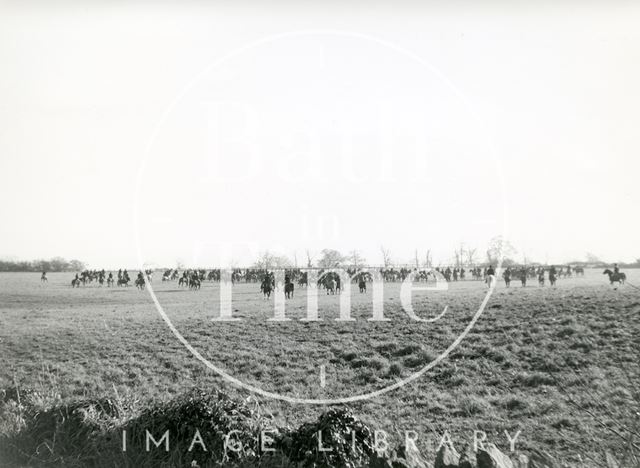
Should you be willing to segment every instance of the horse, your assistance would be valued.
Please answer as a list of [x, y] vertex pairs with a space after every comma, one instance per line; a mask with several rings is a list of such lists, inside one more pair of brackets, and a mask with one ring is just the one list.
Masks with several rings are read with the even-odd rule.
[[614, 286], [614, 289], [617, 289], [617, 285], [614, 285], [614, 283], [617, 283], [623, 286], [626, 280], [626, 274], [621, 272], [614, 272], [609, 269], [604, 269], [603, 274], [609, 275], [609, 279], [611, 286]]
[[307, 287], [308, 285], [308, 275], [306, 271], [305, 273], [304, 271], [298, 280], [298, 284], [301, 288], [302, 286]]
[[189, 288], [193, 290], [200, 289], [201, 285], [201, 282], [199, 278], [195, 273], [189, 280], [188, 284]]
[[263, 294], [265, 298], [269, 298], [272, 291], [272, 283], [269, 278], [270, 277], [268, 277], [263, 280], [261, 284], [260, 289]]
[[145, 283], [144, 278], [140, 277], [137, 277], [135, 281], [135, 285], [138, 289], [143, 290], [145, 289]]
[[327, 295], [331, 293], [332, 294], [336, 294], [337, 283], [335, 279], [331, 278], [324, 281], [327, 292]]
[[81, 280], [78, 278], [74, 278], [73, 280], [72, 278], [71, 284], [72, 288], [77, 287], [78, 287], [79, 289]]
[[509, 288], [510, 287], [511, 279], [511, 271], [506, 271], [503, 273], [503, 277], [505, 282], [505, 287]]
[[485, 279], [485, 283], [486, 283], [488, 288], [490, 288], [494, 285], [495, 281], [495, 275], [486, 275]]
[[292, 282], [287, 282], [284, 287], [285, 295], [286, 298], [290, 298], [293, 297], [294, 287], [294, 283]]
[[117, 282], [117, 286], [129, 286], [129, 284], [128, 284], [130, 280], [127, 276], [127, 278], [122, 277], [124, 278], [119, 278]]

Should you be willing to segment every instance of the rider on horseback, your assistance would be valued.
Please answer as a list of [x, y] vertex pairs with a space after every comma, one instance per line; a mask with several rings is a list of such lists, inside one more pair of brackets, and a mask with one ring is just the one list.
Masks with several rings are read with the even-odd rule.
[[488, 287], [492, 287], [494, 283], [495, 279], [495, 271], [492, 264], [485, 271], [485, 280]]

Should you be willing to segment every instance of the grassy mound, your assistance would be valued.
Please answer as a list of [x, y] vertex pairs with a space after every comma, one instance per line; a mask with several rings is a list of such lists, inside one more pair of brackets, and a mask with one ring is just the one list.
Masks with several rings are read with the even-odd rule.
[[[108, 398], [79, 400], [71, 403], [42, 408], [26, 399], [21, 400], [18, 393], [6, 392], [0, 403], [0, 413], [7, 422], [12, 415], [14, 423], [4, 425], [0, 433], [0, 460], [11, 466], [45, 466], [94, 467], [119, 466], [142, 467], [279, 466], [366, 466], [373, 454], [373, 432], [347, 409], [333, 409], [321, 414], [317, 421], [292, 429], [275, 428], [271, 417], [263, 414], [255, 400], [239, 401], [230, 399], [224, 394], [193, 390], [166, 402], [153, 404], [137, 412], [122, 401]], [[331, 447], [330, 453], [319, 450], [318, 432], [322, 433], [322, 447]], [[268, 434], [269, 440], [262, 440], [262, 434]], [[263, 445], [273, 451], [261, 450]]]
[[107, 398], [82, 400], [62, 405], [57, 405], [44, 409], [31, 405], [27, 399], [17, 403], [14, 399], [3, 402], [1, 411], [7, 419], [15, 422], [9, 426], [5, 426], [0, 437], [0, 460], [12, 462], [16, 464], [39, 465], [55, 465], [68, 464], [72, 466], [90, 463], [101, 456], [98, 449], [102, 444], [102, 436], [115, 427], [115, 422], [123, 413], [117, 402]]
[[[374, 453], [373, 446], [373, 433], [370, 428], [355, 417], [350, 410], [342, 409], [332, 409], [320, 415], [317, 421], [304, 424], [297, 429], [286, 434], [280, 439], [280, 447], [283, 453], [287, 455], [288, 459], [304, 466], [361, 466], [367, 464]], [[332, 451], [319, 451], [320, 443], [322, 448], [327, 448]], [[321, 433], [321, 440], [317, 439]]]
[[[121, 426], [118, 431], [119, 435], [126, 429], [129, 457], [138, 467], [148, 462], [155, 466], [166, 464], [173, 466], [187, 466], [193, 463], [203, 466], [220, 462], [230, 463], [257, 457], [260, 452], [260, 435], [262, 431], [271, 428], [271, 419], [262, 416], [257, 408], [251, 408], [248, 403], [231, 400], [223, 394], [193, 391], [168, 402], [143, 410], [140, 415]], [[156, 442], [168, 431], [168, 442], [162, 442], [157, 449], [153, 442], [149, 442], [150, 451], [146, 452], [148, 434], [152, 434]], [[164, 451], [168, 443], [169, 451]]]

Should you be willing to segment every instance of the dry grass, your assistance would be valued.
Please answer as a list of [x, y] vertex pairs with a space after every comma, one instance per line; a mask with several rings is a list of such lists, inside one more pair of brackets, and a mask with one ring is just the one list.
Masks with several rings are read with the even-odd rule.
[[[571, 465], [604, 466], [606, 450], [628, 464], [639, 441], [637, 420], [640, 376], [640, 292], [630, 287], [611, 292], [598, 272], [588, 272], [585, 278], [560, 281], [556, 289], [517, 286], [507, 290], [500, 286], [479, 322], [451, 356], [418, 381], [386, 395], [348, 406], [372, 428], [387, 430], [395, 445], [403, 440], [405, 429], [419, 433], [418, 446], [426, 458], [432, 457], [445, 429], [458, 447], [471, 439], [474, 429], [482, 430], [505, 452], [509, 446], [503, 431], [522, 431], [517, 447], [525, 452], [540, 448]], [[90, 287], [72, 291], [67, 285], [68, 275], [50, 275], [50, 283], [42, 288], [36, 274], [1, 274], [0, 279], [0, 388], [21, 388], [26, 400], [18, 404], [14, 398], [0, 405], [0, 433], [16, 434], [33, 420], [25, 405], [55, 414], [66, 403], [110, 400], [129, 414], [141, 414], [144, 408], [159, 407], [193, 388], [222, 390], [243, 401], [251, 394], [231, 386], [194, 359], [173, 336], [155, 310], [147, 294], [133, 290]], [[221, 323], [209, 320], [217, 313], [217, 285], [207, 283], [201, 292], [180, 291], [174, 284], [156, 284], [158, 297], [176, 326], [202, 354], [234, 376], [265, 389], [296, 397], [333, 398], [381, 388], [409, 375], [444, 350], [466, 325], [485, 293], [480, 283], [455, 283], [447, 293], [415, 293], [414, 306], [420, 316], [449, 306], [449, 313], [435, 324], [417, 324], [400, 311], [398, 285], [386, 285], [385, 314], [393, 320], [385, 323], [366, 322], [371, 312], [370, 295], [353, 294], [353, 322], [339, 323], [331, 319], [338, 316], [338, 297], [320, 296], [322, 322], [266, 322], [273, 313], [271, 305], [262, 300], [255, 285], [239, 285], [234, 291], [234, 312], [243, 322]], [[327, 408], [264, 400], [261, 409], [280, 427], [296, 428], [306, 422], [317, 420]], [[300, 294], [287, 304], [287, 315], [296, 319], [305, 315], [305, 298]], [[319, 365], [326, 365], [327, 386], [319, 386]], [[640, 285], [640, 274], [631, 271], [628, 280]], [[635, 432], [637, 438], [629, 444], [629, 435]]]

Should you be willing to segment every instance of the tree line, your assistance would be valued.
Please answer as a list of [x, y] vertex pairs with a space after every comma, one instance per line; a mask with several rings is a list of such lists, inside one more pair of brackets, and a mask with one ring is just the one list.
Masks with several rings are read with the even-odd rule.
[[67, 260], [61, 257], [55, 257], [48, 260], [43, 259], [28, 261], [20, 261], [4, 259], [0, 259], [0, 272], [76, 272], [85, 270], [86, 265], [82, 261], [76, 260]]
[[[531, 258], [524, 253], [520, 254], [512, 244], [501, 236], [496, 236], [489, 241], [483, 258], [481, 251], [474, 247], [465, 247], [464, 243], [454, 251], [454, 255], [443, 263], [457, 267], [484, 267], [490, 265], [496, 265], [501, 262], [504, 267], [516, 265], [542, 265], [542, 263]], [[345, 254], [333, 249], [323, 249], [316, 258], [307, 249], [305, 258], [299, 265], [296, 253], [293, 261], [286, 256], [274, 254], [268, 251], [261, 254], [252, 266], [259, 269], [302, 267], [336, 268], [341, 267], [353, 267], [357, 268], [367, 264], [366, 260], [359, 251], [353, 250]], [[420, 255], [416, 248], [413, 259], [399, 263], [395, 262], [389, 249], [380, 246], [382, 265], [386, 268], [402, 265], [418, 268], [433, 267], [434, 263], [431, 250], [427, 250], [425, 255]], [[605, 262], [593, 254], [587, 251], [585, 260], [575, 260], [565, 263], [570, 265], [597, 268], [610, 266], [612, 262]], [[623, 268], [640, 268], [640, 257], [633, 262], [619, 262], [619, 266]]]

